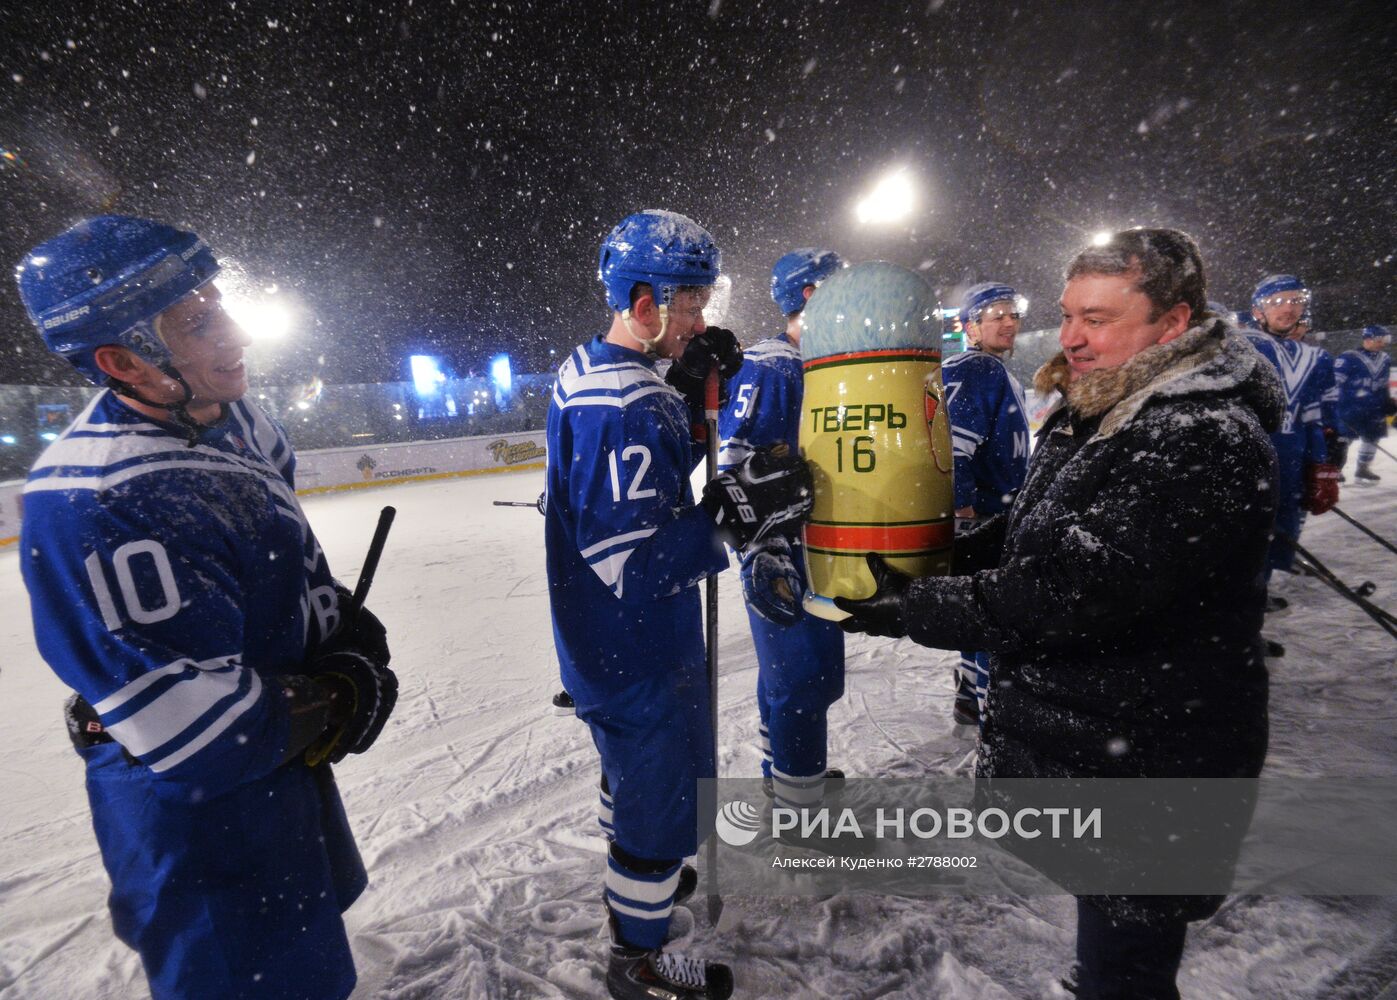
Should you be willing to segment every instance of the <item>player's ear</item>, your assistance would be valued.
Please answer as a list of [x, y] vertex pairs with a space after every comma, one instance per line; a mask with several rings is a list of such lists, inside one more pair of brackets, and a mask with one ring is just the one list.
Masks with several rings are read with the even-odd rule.
[[103, 345], [94, 351], [94, 362], [101, 371], [112, 378], [124, 383], [138, 386], [150, 378], [156, 370], [128, 349], [117, 345]]
[[640, 323], [658, 322], [658, 309], [652, 292], [646, 291], [636, 298], [631, 308], [631, 313]]

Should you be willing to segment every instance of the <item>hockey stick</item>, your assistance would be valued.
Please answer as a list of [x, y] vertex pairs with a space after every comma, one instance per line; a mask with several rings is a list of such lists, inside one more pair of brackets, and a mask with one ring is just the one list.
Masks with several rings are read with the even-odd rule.
[[347, 622], [352, 622], [362, 608], [373, 581], [390, 530], [396, 514], [396, 508], [390, 505], [383, 507], [352, 597], [347, 614]]
[[1397, 617], [1368, 601], [1363, 594], [1349, 587], [1311, 553], [1297, 542], [1292, 542], [1296, 552], [1306, 560], [1316, 572], [1317, 577], [1337, 592], [1351, 601], [1367, 614], [1393, 638], [1397, 640]]
[[1384, 455], [1393, 460], [1397, 460], [1397, 456], [1387, 450], [1380, 445], [1374, 442], [1374, 447]]
[[532, 502], [495, 500], [491, 502], [494, 506], [505, 507], [524, 507], [536, 509], [541, 514], [545, 514], [546, 493], [541, 493], [536, 501]]
[[[344, 614], [340, 629], [351, 627], [362, 609], [372, 583], [397, 510], [390, 505], [382, 508], [369, 548], [354, 591]], [[305, 761], [313, 770], [318, 771], [332, 753], [339, 738], [338, 732], [332, 739], [326, 740], [319, 738], [306, 750]]]
[[[715, 765], [717, 760], [718, 730], [718, 670], [717, 655], [718, 633], [718, 574], [712, 574], [705, 580], [706, 619], [706, 659], [710, 693], [710, 721]], [[707, 441], [706, 476], [710, 482], [718, 475], [718, 411], [720, 407], [719, 373], [716, 365], [709, 371], [705, 384], [704, 412]], [[717, 926], [722, 914], [724, 905], [722, 897], [716, 892], [717, 837], [716, 828], [709, 833], [707, 852], [707, 872], [710, 890], [707, 896], [707, 909], [710, 925]]]
[[1331, 509], [1344, 520], [1392, 552], [1397, 554], [1397, 546], [1370, 529], [1340, 508], [1336, 506]]

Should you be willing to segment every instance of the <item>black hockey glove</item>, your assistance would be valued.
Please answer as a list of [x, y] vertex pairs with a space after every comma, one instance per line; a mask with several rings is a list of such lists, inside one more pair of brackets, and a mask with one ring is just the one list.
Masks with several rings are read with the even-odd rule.
[[326, 760], [338, 764], [348, 753], [364, 753], [379, 736], [397, 701], [398, 685], [396, 674], [385, 664], [375, 663], [359, 652], [343, 650], [316, 657], [308, 671], [312, 679], [328, 690], [330, 697], [328, 725], [321, 738], [306, 751], [307, 763], [314, 765]]
[[813, 506], [814, 494], [812, 477], [805, 460], [791, 453], [784, 444], [759, 448], [738, 465], [716, 476], [705, 485], [700, 503], [713, 519], [724, 541], [741, 550], [780, 530], [793, 531], [807, 518]]
[[333, 652], [347, 650], [361, 654], [367, 659], [381, 666], [385, 666], [392, 660], [386, 637], [386, 630], [379, 619], [366, 608], [360, 608], [352, 621], [348, 619], [353, 599], [351, 592], [337, 581], [334, 588], [338, 597], [339, 624], [335, 632], [317, 649], [317, 658]]
[[696, 336], [690, 341], [681, 357], [673, 361], [665, 377], [665, 381], [680, 392], [691, 407], [701, 411], [704, 407], [704, 388], [708, 374], [716, 364], [719, 376], [720, 406], [726, 402], [726, 383], [741, 367], [743, 355], [736, 336], [731, 331], [718, 327], [708, 327], [703, 333]]
[[[396, 703], [398, 684], [396, 676], [388, 666], [391, 656], [384, 627], [378, 618], [366, 608], [360, 608], [352, 620], [344, 618], [336, 631], [320, 648], [305, 671], [330, 694], [328, 727], [320, 739], [307, 750], [306, 760], [313, 765], [326, 760], [336, 764], [349, 753], [363, 753], [376, 740]], [[348, 616], [353, 597], [344, 587], [336, 585], [341, 614]]]
[[834, 604], [840, 609], [852, 615], [838, 624], [847, 633], [865, 633], [871, 635], [898, 638], [906, 636], [907, 632], [903, 609], [903, 598], [913, 578], [888, 564], [879, 554], [871, 552], [865, 556], [876, 585], [875, 594], [862, 600], [835, 596]]

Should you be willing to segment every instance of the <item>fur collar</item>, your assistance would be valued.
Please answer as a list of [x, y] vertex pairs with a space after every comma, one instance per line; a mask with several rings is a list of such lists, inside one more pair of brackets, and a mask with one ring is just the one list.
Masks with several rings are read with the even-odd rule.
[[[1055, 410], [1065, 404], [1073, 417], [1082, 419], [1102, 418], [1096, 436], [1107, 437], [1124, 427], [1150, 399], [1235, 390], [1258, 375], [1264, 380], [1266, 373], [1258, 371], [1257, 362], [1269, 368], [1251, 346], [1221, 320], [1209, 318], [1169, 343], [1150, 346], [1119, 367], [1095, 370], [1072, 382], [1065, 356], [1060, 352], [1035, 374], [1034, 385], [1039, 394], [1062, 393]], [[1264, 424], [1268, 422], [1267, 406], [1257, 407]]]

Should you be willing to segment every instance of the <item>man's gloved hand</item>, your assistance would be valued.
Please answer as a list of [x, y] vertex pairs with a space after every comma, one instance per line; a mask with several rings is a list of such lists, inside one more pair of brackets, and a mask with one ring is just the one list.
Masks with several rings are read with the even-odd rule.
[[692, 408], [702, 410], [704, 406], [704, 387], [709, 372], [716, 366], [719, 373], [720, 394], [725, 402], [727, 381], [737, 373], [741, 366], [743, 357], [736, 335], [724, 328], [708, 327], [705, 331], [692, 339], [681, 356], [673, 361], [664, 380], [681, 393]]
[[[316, 652], [304, 671], [330, 695], [328, 726], [324, 733], [306, 752], [307, 762], [313, 765], [326, 760], [336, 764], [349, 753], [362, 753], [370, 747], [382, 730], [397, 700], [398, 684], [396, 676], [388, 666], [391, 657], [383, 625], [372, 612], [362, 607], [352, 620], [342, 617], [340, 627]], [[346, 617], [350, 612], [352, 597], [344, 587], [336, 586], [341, 614]]]
[[1305, 466], [1305, 485], [1303, 501], [1304, 509], [1313, 515], [1320, 515], [1332, 509], [1339, 501], [1339, 482], [1340, 470], [1338, 466], [1327, 463], [1313, 463]]
[[321, 643], [316, 652], [317, 658], [336, 651], [349, 650], [357, 652], [374, 662], [385, 666], [390, 662], [391, 655], [386, 638], [386, 630], [379, 619], [366, 608], [361, 608], [351, 622], [348, 618], [353, 600], [352, 593], [336, 580], [335, 588], [339, 621], [334, 633]]
[[852, 616], [840, 622], [840, 627], [847, 633], [865, 633], [870, 635], [900, 638], [908, 634], [903, 612], [903, 598], [913, 578], [888, 564], [879, 554], [871, 552], [865, 556], [877, 588], [872, 596], [862, 599], [835, 597], [834, 604], [841, 610], [848, 612]]
[[802, 616], [803, 580], [795, 564], [792, 542], [785, 536], [777, 533], [749, 547], [741, 561], [741, 578], [744, 594], [749, 605], [763, 619], [778, 625], [788, 626], [796, 623]]
[[791, 453], [785, 444], [760, 447], [739, 464], [716, 476], [705, 485], [700, 503], [712, 518], [723, 539], [740, 551], [782, 529], [793, 530], [808, 516], [813, 506], [814, 494], [812, 477], [805, 460]]

